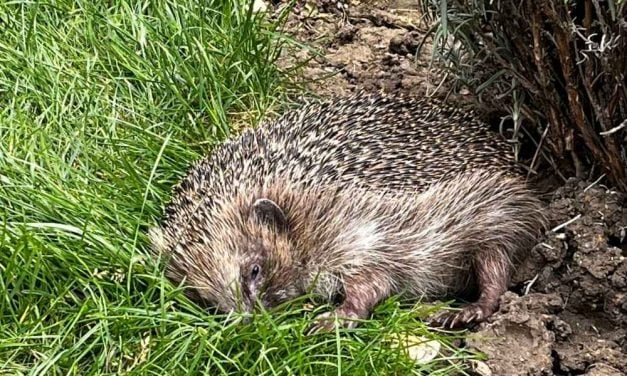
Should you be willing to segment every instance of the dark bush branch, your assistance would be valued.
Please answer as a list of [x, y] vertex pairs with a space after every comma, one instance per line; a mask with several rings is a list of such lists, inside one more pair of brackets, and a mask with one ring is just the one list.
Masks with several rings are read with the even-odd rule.
[[[627, 91], [625, 75], [627, 71], [627, 26], [625, 1], [575, 0], [564, 1], [502, 0], [498, 2], [473, 0], [423, 0], [423, 6], [431, 11], [437, 23], [434, 33], [438, 36], [434, 52], [456, 79], [455, 87], [466, 86], [474, 92], [479, 102], [489, 103], [494, 110], [508, 108], [524, 118], [523, 123], [545, 151], [533, 153], [531, 160], [532, 171], [540, 154], [556, 169], [567, 174], [580, 172], [585, 167], [600, 166], [611, 182], [627, 192], [627, 128], [624, 124], [627, 114]], [[513, 140], [517, 140], [518, 128], [520, 124], [516, 121]], [[521, 92], [523, 96], [515, 96], [514, 92]]]

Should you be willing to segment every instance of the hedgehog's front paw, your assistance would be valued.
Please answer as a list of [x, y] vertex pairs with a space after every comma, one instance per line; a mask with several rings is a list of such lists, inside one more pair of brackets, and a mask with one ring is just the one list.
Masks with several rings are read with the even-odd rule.
[[307, 335], [311, 335], [320, 332], [330, 332], [335, 330], [337, 325], [343, 328], [351, 329], [357, 326], [358, 322], [356, 320], [364, 318], [356, 312], [351, 310], [347, 310], [340, 307], [334, 311], [322, 313], [314, 318], [315, 323], [311, 326], [307, 332]]
[[441, 327], [453, 329], [458, 328], [465, 327], [482, 322], [494, 312], [494, 310], [489, 308], [482, 304], [474, 303], [466, 306], [459, 311], [454, 312], [452, 311], [443, 311], [435, 315], [429, 320], [429, 324], [436, 327]]

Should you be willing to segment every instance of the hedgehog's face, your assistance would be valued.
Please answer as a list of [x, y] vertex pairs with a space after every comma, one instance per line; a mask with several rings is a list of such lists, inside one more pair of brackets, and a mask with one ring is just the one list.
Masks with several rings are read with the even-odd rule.
[[279, 206], [269, 199], [258, 199], [242, 213], [241, 205], [225, 206], [218, 213], [211, 216], [212, 220], [198, 223], [192, 237], [186, 237], [176, 244], [167, 243], [167, 239], [175, 238], [168, 228], [151, 228], [151, 236], [154, 248], [169, 254], [169, 261], [166, 268], [166, 276], [177, 284], [184, 281], [186, 294], [195, 301], [209, 308], [224, 312], [252, 312], [259, 303], [268, 309], [299, 295], [293, 270], [292, 254], [292, 244], [289, 238], [287, 217]]
[[[221, 280], [230, 283], [225, 289], [226, 293], [215, 297], [220, 303], [222, 311], [230, 311], [251, 312], [259, 305], [270, 308], [298, 295], [295, 286], [292, 258], [292, 246], [288, 235], [288, 220], [282, 209], [273, 201], [264, 198], [255, 201], [250, 208], [250, 214], [234, 227], [224, 232], [224, 236], [230, 237], [232, 249], [226, 252], [233, 256], [219, 269], [222, 274]], [[223, 245], [227, 242], [218, 242]]]

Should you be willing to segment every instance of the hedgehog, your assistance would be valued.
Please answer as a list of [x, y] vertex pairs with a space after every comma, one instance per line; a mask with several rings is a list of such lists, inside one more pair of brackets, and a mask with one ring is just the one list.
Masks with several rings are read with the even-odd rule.
[[349, 328], [367, 317], [378, 303], [392, 295], [431, 299], [473, 293], [477, 300], [458, 311], [443, 311], [430, 322], [453, 328], [481, 322], [497, 310], [499, 298], [506, 291], [513, 265], [533, 244], [545, 222], [541, 202], [527, 185], [506, 141], [494, 134], [473, 113], [434, 99], [360, 92], [349, 97], [306, 102], [301, 107], [229, 139], [191, 167], [186, 176], [174, 188], [161, 224], [150, 230], [153, 249], [167, 256], [166, 276], [175, 283], [185, 285], [188, 296], [201, 305], [222, 311], [252, 313], [259, 308], [269, 309], [308, 293], [329, 302], [338, 302], [334, 311], [319, 315], [311, 331], [331, 330], [336, 323]]

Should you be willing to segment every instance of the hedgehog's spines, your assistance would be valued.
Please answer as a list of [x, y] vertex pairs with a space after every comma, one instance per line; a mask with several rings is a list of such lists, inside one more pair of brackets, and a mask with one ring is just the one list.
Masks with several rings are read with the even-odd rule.
[[[264, 297], [269, 303], [300, 293], [305, 288], [289, 278], [308, 279], [293, 275], [303, 272], [303, 265], [320, 265], [322, 270], [321, 278], [328, 284], [319, 291], [333, 292], [343, 285], [342, 278], [355, 276], [348, 268], [332, 269], [346, 258], [381, 274], [382, 265], [388, 270], [386, 285], [392, 292], [401, 284], [401, 279], [393, 278], [403, 266], [412, 270], [414, 292], [442, 293], [453, 280], [442, 281], [453, 266], [468, 270], [472, 263], [459, 255], [481, 242], [481, 235], [485, 235], [489, 246], [500, 248], [506, 259], [520, 241], [530, 238], [531, 228], [543, 222], [536, 212], [538, 203], [525, 189], [508, 144], [494, 134], [470, 112], [433, 99], [389, 96], [360, 92], [348, 98], [306, 102], [300, 107], [254, 129], [249, 129], [218, 147], [209, 156], [197, 161], [175, 189], [160, 230], [152, 233], [154, 246], [169, 255], [168, 276], [178, 282], [185, 278], [189, 286], [196, 286], [199, 297], [226, 309], [235, 303], [230, 280], [241, 282], [251, 295], [259, 288], [246, 276], [254, 265], [271, 279], [264, 282], [274, 293]], [[250, 209], [257, 199], [269, 199], [285, 209], [290, 226], [289, 236], [269, 230], [250, 218]], [[313, 260], [301, 251], [329, 252], [329, 259]], [[395, 256], [386, 258], [384, 251], [388, 246], [399, 250]], [[419, 259], [414, 247], [421, 247], [430, 257]], [[502, 238], [491, 237], [488, 222]], [[505, 224], [519, 227], [509, 234]], [[501, 201], [490, 199], [487, 193], [500, 197]], [[477, 232], [469, 223], [476, 220]], [[428, 236], [423, 236], [425, 231], [436, 231]], [[430, 267], [416, 267], [431, 262]], [[456, 227], [461, 220], [466, 226]], [[326, 210], [318, 212], [320, 204]]]
[[513, 160], [508, 146], [488, 133], [485, 125], [477, 121], [471, 112], [463, 111], [435, 99], [415, 98], [402, 95], [392, 97], [361, 91], [347, 98], [308, 101], [298, 109], [290, 111], [262, 127], [243, 131], [237, 139], [227, 141], [210, 155], [196, 162], [189, 172], [173, 190], [173, 203], [166, 208], [164, 224], [171, 223], [175, 228], [177, 220], [190, 215], [187, 209], [201, 205], [211, 205], [212, 193], [225, 193], [229, 189], [236, 189], [236, 183], [278, 173], [285, 174], [296, 180], [325, 183], [339, 179], [341, 183], [355, 183], [367, 187], [379, 189], [384, 187], [422, 189], [449, 172], [472, 167], [483, 167], [488, 169], [513, 170]]

